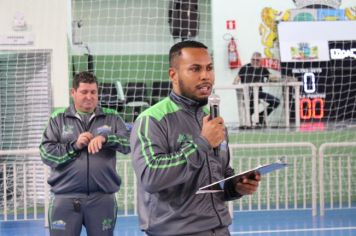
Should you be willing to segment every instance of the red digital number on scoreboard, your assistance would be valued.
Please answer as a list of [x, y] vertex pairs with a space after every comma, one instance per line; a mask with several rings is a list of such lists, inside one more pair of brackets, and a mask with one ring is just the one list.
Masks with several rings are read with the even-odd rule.
[[300, 118], [306, 120], [313, 118], [314, 119], [322, 119], [324, 116], [324, 103], [325, 103], [323, 98], [312, 98], [314, 99], [307, 98], [304, 98], [300, 99]]

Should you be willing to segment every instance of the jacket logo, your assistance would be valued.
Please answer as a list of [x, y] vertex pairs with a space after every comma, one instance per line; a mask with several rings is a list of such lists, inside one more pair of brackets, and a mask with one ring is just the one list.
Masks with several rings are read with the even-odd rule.
[[113, 220], [109, 218], [105, 219], [102, 221], [102, 231], [110, 230], [111, 229], [113, 224]]
[[179, 134], [177, 141], [177, 143], [180, 143], [191, 142], [193, 139], [192, 135], [188, 134]]
[[111, 126], [105, 125], [102, 126], [97, 128], [97, 134], [107, 134], [111, 132]]
[[73, 134], [73, 129], [75, 128], [71, 125], [64, 125], [62, 129], [63, 136], [65, 136]]

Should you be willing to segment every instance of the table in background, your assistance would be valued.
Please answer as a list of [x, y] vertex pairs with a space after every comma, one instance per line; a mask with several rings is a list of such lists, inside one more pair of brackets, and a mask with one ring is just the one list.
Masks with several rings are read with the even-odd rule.
[[[289, 87], [294, 89], [295, 115], [295, 123], [296, 127], [300, 127], [300, 113], [299, 109], [300, 105], [300, 86], [303, 84], [300, 82], [269, 82], [267, 83], [249, 83], [239, 84], [224, 86], [215, 86], [214, 89], [217, 90], [237, 90], [237, 98], [239, 113], [239, 115], [244, 114], [244, 121], [239, 123], [248, 127], [252, 127], [253, 125], [251, 119], [250, 108], [250, 100], [249, 91], [251, 87], [253, 90], [253, 97], [254, 111], [258, 111], [259, 103], [258, 93], [260, 87], [283, 87], [283, 92], [285, 111], [285, 117], [286, 127], [290, 127], [290, 115], [289, 98], [290, 100], [289, 91]], [[258, 112], [254, 112], [254, 117], [258, 116]], [[240, 105], [243, 103], [243, 106]]]

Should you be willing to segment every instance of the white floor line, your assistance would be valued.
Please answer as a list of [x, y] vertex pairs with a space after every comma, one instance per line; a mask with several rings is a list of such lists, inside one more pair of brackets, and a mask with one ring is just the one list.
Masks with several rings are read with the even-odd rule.
[[320, 228], [312, 228], [302, 229], [304, 228], [297, 229], [293, 229], [275, 230], [269, 230], [251, 231], [245, 231], [235, 232], [231, 232], [230, 231], [231, 235], [249, 234], [253, 234], [272, 233], [291, 232], [306, 232], [325, 231], [331, 231], [350, 230], [356, 230], [356, 226], [354, 227], [338, 227]]

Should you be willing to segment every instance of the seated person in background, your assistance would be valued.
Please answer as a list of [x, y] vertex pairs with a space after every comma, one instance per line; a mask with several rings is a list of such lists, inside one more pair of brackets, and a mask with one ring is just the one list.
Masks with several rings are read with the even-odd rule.
[[[270, 73], [267, 68], [261, 67], [261, 53], [255, 51], [251, 58], [251, 63], [246, 64], [240, 69], [237, 77], [236, 78], [234, 83], [237, 83], [241, 81], [241, 83], [260, 83], [267, 82], [267, 80], [275, 81], [274, 77], [270, 76]], [[259, 88], [258, 98], [263, 100], [268, 103], [267, 112], [267, 116], [281, 104], [279, 99], [269, 94], [262, 91], [262, 87]], [[254, 112], [253, 95], [253, 90], [251, 87], [249, 92], [250, 96], [250, 103], [249, 107], [251, 116]], [[265, 126], [266, 122], [264, 119], [264, 115], [262, 110], [259, 114], [259, 123], [256, 125]]]

